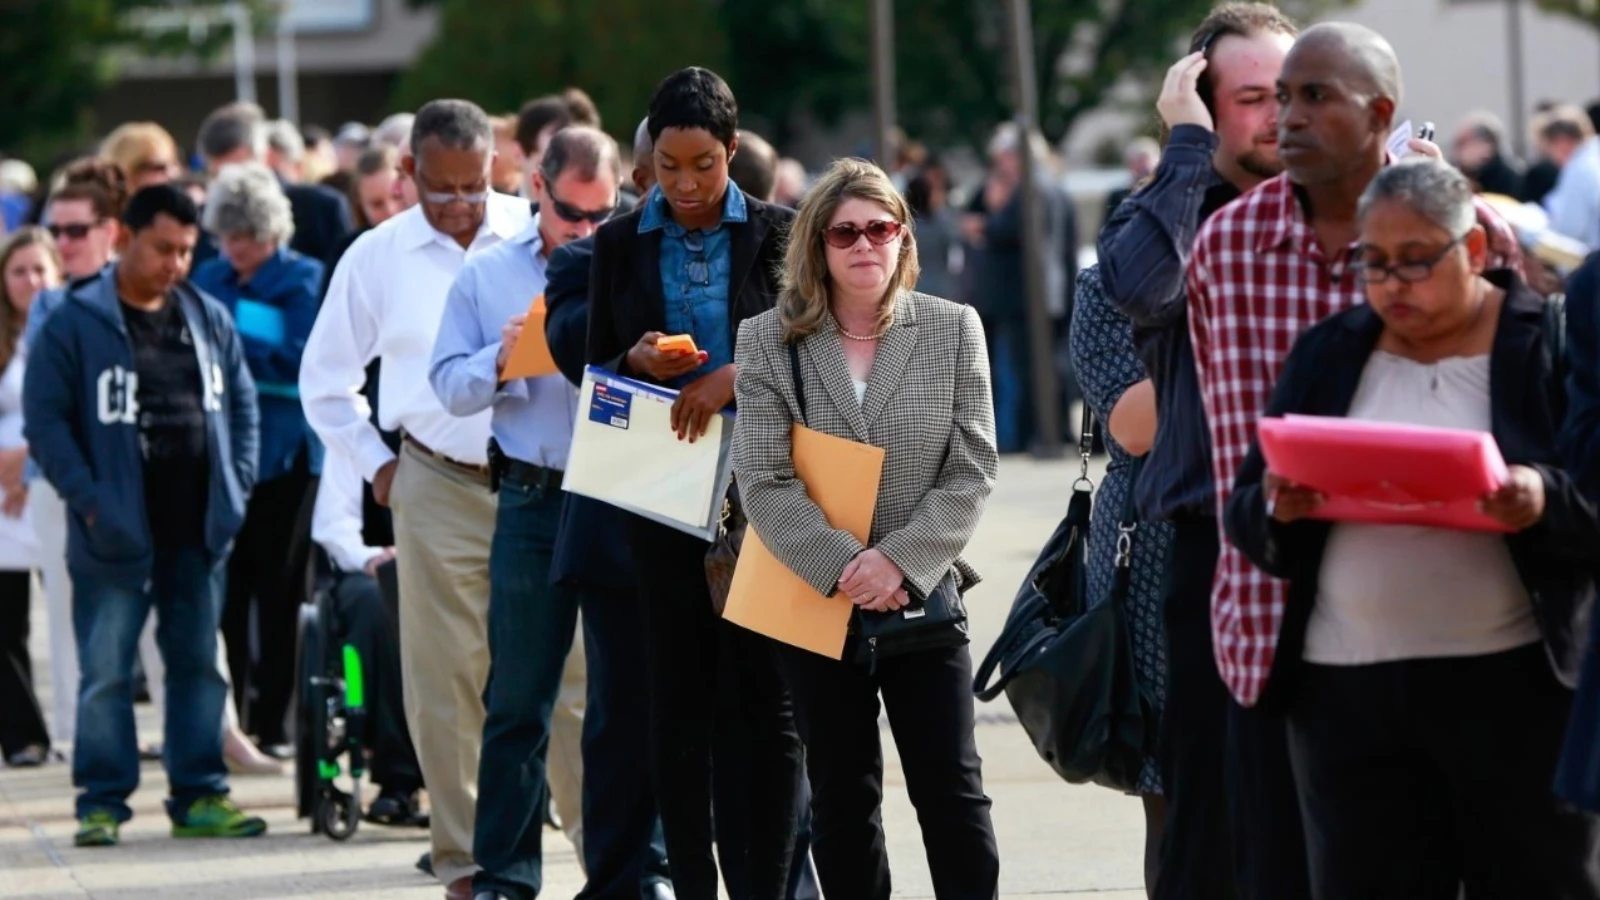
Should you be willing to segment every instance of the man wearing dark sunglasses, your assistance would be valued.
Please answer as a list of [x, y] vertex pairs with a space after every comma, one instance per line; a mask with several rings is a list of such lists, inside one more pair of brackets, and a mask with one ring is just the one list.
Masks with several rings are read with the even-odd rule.
[[[506, 367], [528, 321], [530, 303], [545, 293], [548, 256], [557, 248], [592, 234], [616, 207], [622, 164], [614, 141], [596, 128], [575, 125], [554, 133], [531, 181], [540, 211], [519, 235], [467, 261], [450, 290], [428, 373], [434, 392], [450, 414], [466, 417], [491, 409], [490, 482], [499, 499], [489, 563], [489, 601], [485, 635], [490, 655], [474, 834], [474, 897], [484, 900], [535, 897], [542, 888], [542, 828], [546, 792], [525, 787], [545, 784], [552, 715], [581, 609], [590, 666], [600, 673], [617, 669], [618, 629], [636, 628], [628, 609], [550, 578], [564, 495], [560, 489], [577, 411], [577, 394], [560, 373], [508, 379]], [[612, 723], [605, 734], [589, 732], [581, 747], [586, 770], [597, 770], [595, 778], [584, 778], [584, 856], [590, 883], [585, 895], [608, 896], [624, 881], [626, 893], [638, 895], [641, 874], [632, 865], [648, 849], [652, 820], [633, 808], [590, 801], [614, 776], [619, 737], [636, 747], [646, 736]], [[642, 689], [635, 678], [597, 677], [591, 681], [585, 720], [616, 723], [626, 714], [642, 725], [634, 695]]]

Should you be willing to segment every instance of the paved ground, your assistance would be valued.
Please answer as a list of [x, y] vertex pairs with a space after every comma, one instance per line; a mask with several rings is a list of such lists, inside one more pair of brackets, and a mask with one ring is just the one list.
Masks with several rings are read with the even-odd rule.
[[[426, 845], [422, 832], [365, 827], [346, 845], [311, 835], [306, 823], [295, 821], [290, 778], [237, 778], [233, 788], [242, 805], [270, 820], [269, 835], [246, 841], [172, 841], [161, 808], [165, 782], [159, 764], [144, 766], [144, 786], [132, 800], [137, 817], [125, 827], [119, 849], [74, 849], [70, 773], [62, 764], [29, 771], [0, 771], [0, 897], [115, 900], [167, 898], [224, 898], [250, 900], [283, 897], [437, 899], [443, 892], [411, 867]], [[1002, 854], [1002, 896], [1134, 900], [1141, 897], [1142, 819], [1138, 802], [1098, 788], [1066, 786], [1039, 761], [1003, 699], [980, 709], [979, 741]], [[969, 556], [989, 579], [969, 596], [976, 657], [986, 650], [1001, 627], [1013, 591], [1064, 508], [1077, 465], [1009, 459]], [[885, 816], [899, 897], [933, 897], [915, 820], [897, 766], [891, 765]], [[583, 881], [570, 845], [558, 833], [547, 834], [546, 897], [575, 896]], [[47, 682], [43, 610], [35, 605], [35, 671]], [[153, 740], [160, 728], [148, 707], [140, 707], [140, 730]]]

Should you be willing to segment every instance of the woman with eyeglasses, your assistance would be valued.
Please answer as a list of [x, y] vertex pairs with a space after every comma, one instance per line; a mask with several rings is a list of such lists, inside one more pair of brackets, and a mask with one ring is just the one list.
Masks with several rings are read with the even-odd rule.
[[[885, 708], [921, 828], [936, 896], [944, 900], [984, 900], [997, 896], [998, 852], [976, 744], [972, 667], [964, 632], [945, 629], [944, 638], [899, 654], [859, 658], [864, 614], [896, 613], [945, 585], [962, 592], [979, 580], [962, 556], [996, 480], [998, 461], [984, 330], [974, 309], [913, 291], [920, 270], [910, 208], [881, 169], [865, 160], [839, 160], [807, 192], [791, 230], [778, 309], [746, 321], [739, 334], [734, 467], [750, 524], [783, 563], [825, 596], [848, 596], [856, 611], [842, 661], [780, 644], [780, 666], [792, 691], [813, 794], [813, 855], [827, 896], [888, 900], [892, 886], [882, 821], [883, 769], [878, 713]], [[864, 544], [830, 525], [795, 473], [790, 434], [795, 424], [886, 450], [869, 540]]]
[[[681, 390], [672, 410], [672, 426], [681, 441], [704, 436], [712, 417], [733, 403], [736, 336], [741, 323], [772, 308], [778, 293], [777, 273], [792, 212], [746, 195], [728, 179], [728, 161], [738, 150], [738, 108], [724, 80], [706, 69], [688, 68], [665, 78], [651, 98], [648, 123], [658, 184], [633, 212], [608, 222], [595, 232], [587, 360], [619, 374]], [[638, 570], [644, 619], [653, 739], [650, 756], [674, 887], [680, 900], [713, 900], [718, 896], [716, 866], [712, 857], [711, 770], [719, 671], [734, 672], [739, 704], [750, 735], [750, 753], [743, 763], [751, 813], [746, 835], [720, 835], [748, 844], [747, 854], [733, 854], [728, 841], [718, 841], [731, 896], [772, 900], [785, 897], [797, 823], [801, 752], [790, 705], [769, 641], [717, 618], [706, 575], [707, 542], [637, 516], [627, 516], [627, 541]], [[662, 336], [691, 334], [697, 352], [668, 353], [657, 346]]]
[[1597, 819], [1558, 802], [1551, 789], [1593, 604], [1595, 567], [1600, 561], [1600, 518], [1559, 461], [1557, 438], [1565, 403], [1557, 340], [1543, 300], [1509, 270], [1485, 271], [1488, 249], [1465, 176], [1445, 163], [1430, 159], [1397, 163], [1380, 172], [1359, 202], [1360, 253], [1355, 266], [1369, 302], [1315, 326], [1298, 341], [1266, 415], [1307, 414], [1488, 432], [1510, 467], [1506, 483], [1478, 503], [1506, 534], [1311, 519], [1325, 498], [1268, 470], [1258, 445], [1252, 448], [1227, 506], [1227, 536], [1263, 570], [1291, 582], [1282, 643], [1292, 689], [1287, 696], [1291, 755], [1308, 844], [1314, 895], [1320, 900], [1453, 900], [1464, 885], [1465, 896], [1561, 900], [1600, 897]]
[[49, 235], [42, 228], [27, 226], [0, 240], [0, 751], [9, 767], [39, 766], [48, 759], [50, 739], [34, 688], [32, 663], [28, 648], [30, 605], [34, 570], [39, 565], [38, 544], [29, 513], [29, 487], [24, 476], [29, 449], [22, 435], [23, 422], [21, 400], [26, 358], [20, 341], [33, 301], [42, 290], [61, 285], [62, 263]]

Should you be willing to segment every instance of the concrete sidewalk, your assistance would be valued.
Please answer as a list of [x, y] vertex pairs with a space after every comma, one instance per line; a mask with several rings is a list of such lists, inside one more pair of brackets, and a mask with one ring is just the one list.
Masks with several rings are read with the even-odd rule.
[[[233, 841], [178, 841], [170, 838], [162, 804], [166, 784], [159, 764], [145, 764], [143, 785], [132, 801], [137, 817], [123, 828], [118, 848], [81, 850], [73, 847], [72, 789], [68, 767], [56, 763], [37, 770], [0, 770], [0, 896], [42, 900], [193, 898], [252, 900], [281, 897], [438, 899], [441, 887], [411, 867], [427, 846], [424, 831], [363, 826], [345, 845], [309, 833], [309, 823], [295, 820], [292, 779], [288, 777], [233, 779], [234, 796], [246, 810], [267, 817], [271, 828], [264, 838]], [[978, 737], [1002, 855], [1001, 896], [1135, 900], [1142, 897], [1143, 820], [1139, 802], [1099, 788], [1066, 786], [1038, 759], [1003, 698], [980, 708]], [[968, 556], [988, 579], [969, 595], [975, 664], [1001, 629], [1013, 591], [1062, 513], [1077, 469], [1075, 461], [1044, 464], [1009, 458], [1002, 465], [1000, 483]], [[888, 729], [885, 822], [899, 898], [933, 897], [913, 808], [909, 803]], [[558, 832], [546, 832], [545, 897], [573, 897], [584, 883], [572, 848]], [[49, 692], [43, 607], [36, 602], [32, 640], [36, 676]], [[139, 706], [141, 734], [158, 739], [160, 726], [149, 706]]]

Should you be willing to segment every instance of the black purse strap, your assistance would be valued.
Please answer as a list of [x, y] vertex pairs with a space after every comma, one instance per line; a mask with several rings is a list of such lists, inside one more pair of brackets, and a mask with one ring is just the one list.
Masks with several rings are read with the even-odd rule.
[[802, 425], [806, 425], [807, 413], [807, 407], [804, 388], [800, 368], [800, 362], [798, 344], [798, 338], [792, 338], [788, 343], [788, 351], [790, 359], [793, 384], [800, 412]]

